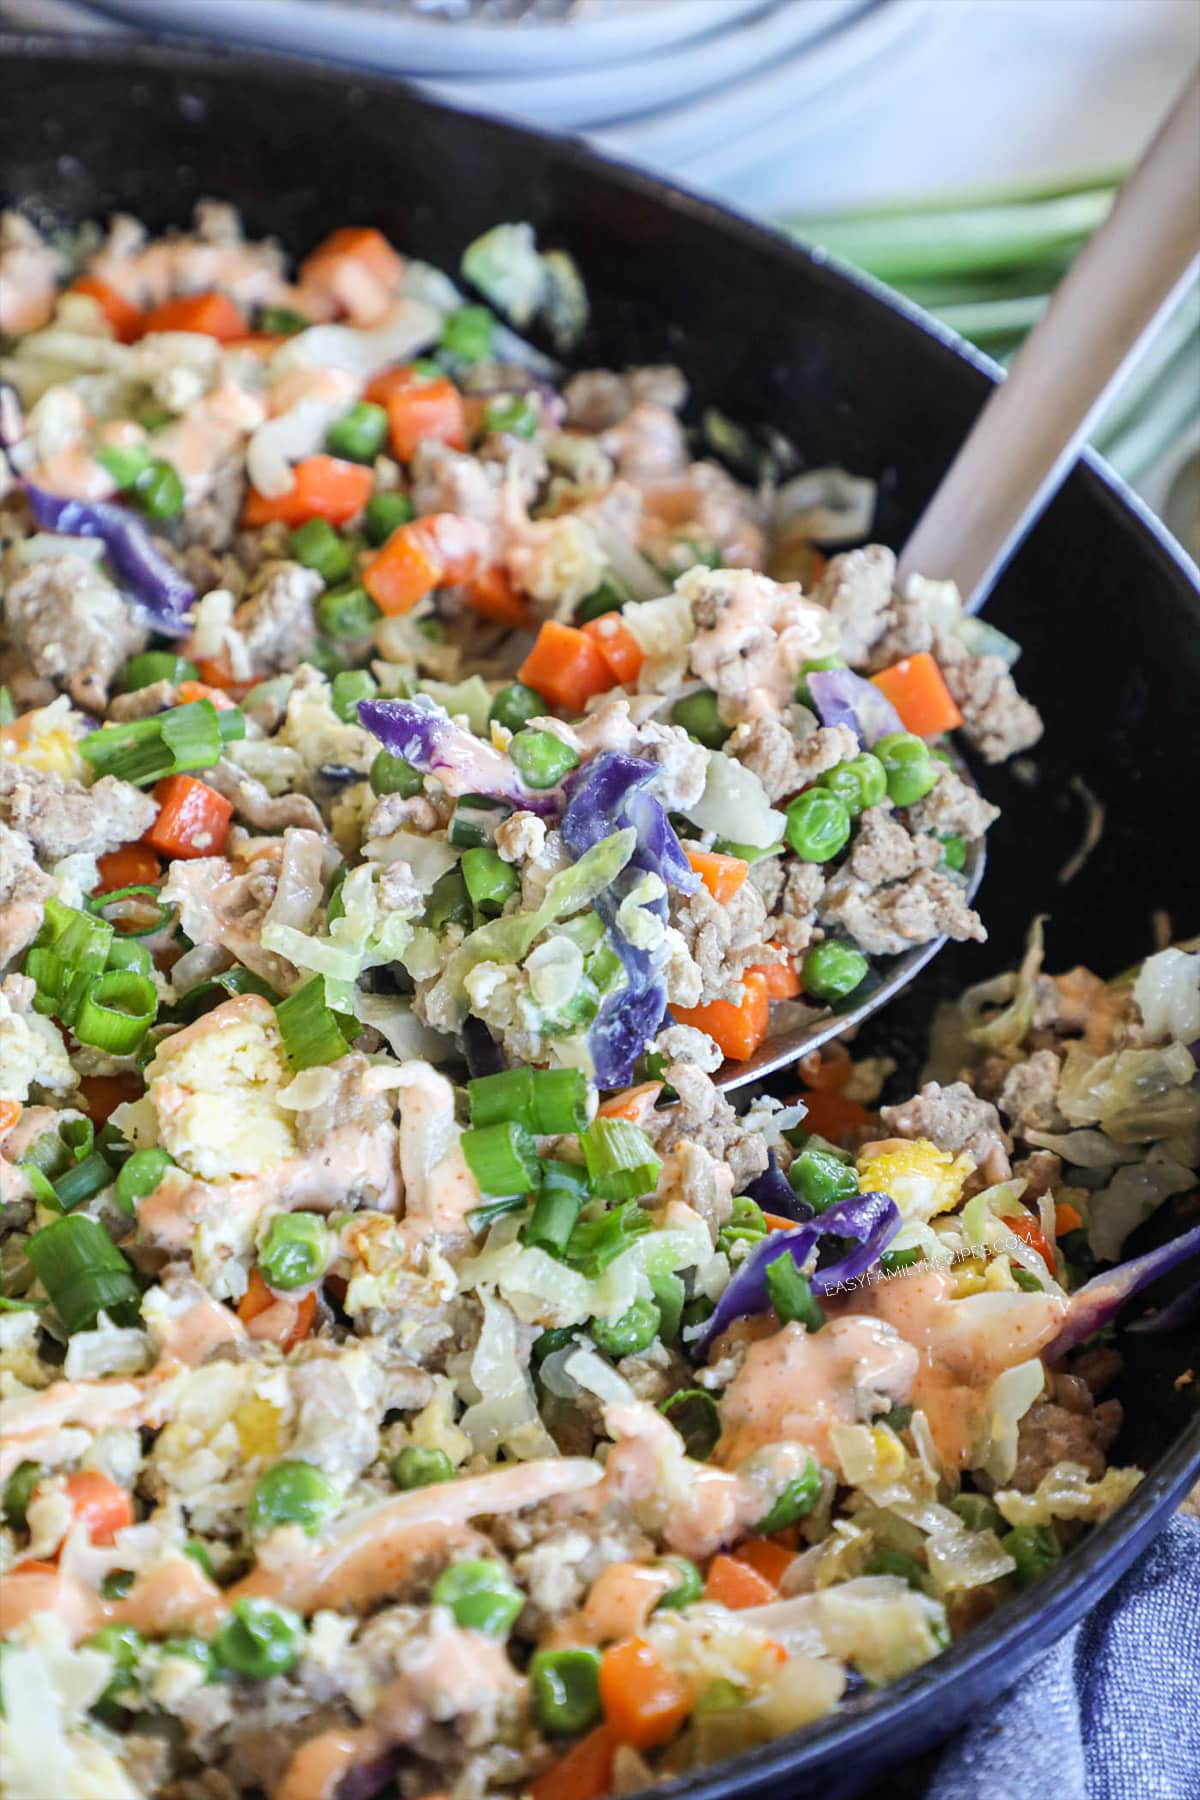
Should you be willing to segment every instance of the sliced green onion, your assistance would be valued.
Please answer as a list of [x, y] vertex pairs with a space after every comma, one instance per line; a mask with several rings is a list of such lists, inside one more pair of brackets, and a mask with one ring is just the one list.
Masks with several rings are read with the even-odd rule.
[[422, 792], [424, 783], [423, 775], [403, 758], [381, 749], [375, 758], [370, 770], [369, 781], [372, 792], [378, 796], [393, 793], [397, 793], [406, 798]]
[[528, 1204], [527, 1197], [521, 1194], [506, 1197], [474, 1209], [467, 1214], [468, 1222], [472, 1231], [478, 1233], [488, 1229], [496, 1219], [516, 1211], [524, 1210]]
[[328, 587], [347, 578], [353, 567], [353, 553], [351, 547], [326, 520], [314, 517], [292, 530], [288, 538], [288, 550], [292, 559], [319, 574]]
[[274, 335], [291, 336], [310, 328], [312, 321], [292, 309], [280, 306], [263, 306], [258, 316], [258, 329], [264, 333]]
[[477, 1128], [507, 1122], [516, 1123], [529, 1132], [534, 1131], [533, 1070], [525, 1065], [473, 1079], [468, 1082], [471, 1124]]
[[587, 1186], [580, 1166], [548, 1158], [543, 1164], [538, 1197], [523, 1235], [526, 1244], [544, 1249], [553, 1254], [561, 1254], [565, 1249], [575, 1227], [587, 1196]]
[[30, 1160], [17, 1164], [25, 1176], [35, 1200], [40, 1204], [58, 1210], [60, 1205], [54, 1186], [43, 1170]]
[[547, 1069], [533, 1071], [533, 1129], [535, 1134], [555, 1136], [582, 1132], [588, 1123], [588, 1081], [580, 1069]]
[[696, 1460], [708, 1460], [721, 1434], [720, 1421], [716, 1403], [711, 1393], [700, 1389], [685, 1389], [678, 1391], [660, 1404], [659, 1410], [683, 1438], [686, 1454]]
[[924, 1251], [919, 1247], [914, 1246], [905, 1249], [883, 1252], [880, 1257], [880, 1267], [884, 1274], [889, 1275], [896, 1274], [921, 1263], [924, 1259]]
[[686, 1290], [682, 1279], [673, 1272], [652, 1273], [650, 1279], [654, 1299], [660, 1313], [659, 1335], [664, 1343], [671, 1344], [678, 1338], [686, 1296]]
[[469, 930], [474, 922], [474, 910], [461, 870], [456, 867], [446, 871], [431, 887], [423, 921], [433, 932], [441, 932], [452, 924]]
[[767, 1290], [771, 1303], [782, 1323], [800, 1322], [809, 1333], [819, 1331], [826, 1321], [823, 1310], [813, 1294], [808, 1279], [797, 1267], [792, 1256], [786, 1254], [777, 1258], [769, 1265], [766, 1277]]
[[114, 936], [107, 959], [106, 972], [118, 971], [135, 974], [148, 978], [152, 976], [153, 964], [150, 953], [138, 938], [129, 938], [123, 936]]
[[949, 1506], [971, 1531], [997, 1530], [1003, 1523], [1002, 1516], [992, 1500], [985, 1495], [973, 1492], [964, 1492], [949, 1501]]
[[644, 1131], [629, 1121], [599, 1116], [579, 1136], [593, 1193], [609, 1200], [622, 1201], [654, 1192], [662, 1164]]
[[858, 1181], [855, 1169], [833, 1151], [810, 1143], [793, 1161], [788, 1171], [789, 1184], [819, 1214], [838, 1201], [858, 1192]]
[[286, 1057], [293, 1070], [328, 1064], [347, 1054], [359, 1032], [359, 1022], [327, 1006], [325, 994], [325, 978], [321, 975], [315, 975], [275, 1008]]
[[[122, 939], [142, 939], [154, 935], [164, 927], [170, 918], [174, 908], [161, 902], [158, 888], [151, 884], [134, 884], [129, 886], [86, 899], [85, 904], [89, 912], [99, 917], [102, 922], [110, 923], [105, 914], [114, 906], [123, 907], [133, 900], [144, 902], [148, 898], [154, 902], [157, 916], [150, 924], [138, 930], [122, 929]], [[123, 924], [130, 915], [126, 912], [117, 913]]]
[[200, 670], [185, 657], [176, 657], [174, 650], [144, 650], [136, 657], [131, 657], [124, 667], [124, 684], [127, 693], [134, 693], [140, 688], [151, 688], [162, 679], [180, 683], [184, 680], [200, 680]]
[[451, 844], [469, 849], [494, 846], [496, 827], [512, 814], [512, 806], [483, 795], [466, 794], [457, 798], [448, 829], [448, 840]]
[[69, 1212], [111, 1183], [115, 1172], [100, 1152], [93, 1151], [66, 1171], [54, 1184], [54, 1191], [59, 1205], [64, 1212]]
[[108, 773], [137, 785], [148, 785], [168, 775], [211, 766], [219, 760], [223, 741], [215, 707], [210, 700], [203, 699], [175, 707], [153, 717], [98, 729], [82, 740], [79, 749], [98, 777]]
[[27, 1510], [34, 1491], [46, 1471], [38, 1462], [26, 1459], [18, 1463], [4, 1484], [0, 1509], [7, 1524], [14, 1530], [24, 1530], [27, 1522]]
[[604, 1213], [590, 1217], [582, 1216], [572, 1233], [564, 1254], [564, 1260], [589, 1279], [597, 1279], [637, 1238], [654, 1229], [651, 1214], [634, 1200], [629, 1200]]
[[578, 765], [580, 758], [578, 753], [551, 732], [524, 729], [516, 733], [509, 746], [509, 755], [529, 787], [539, 790], [553, 786]]
[[514, 866], [505, 862], [493, 848], [484, 846], [465, 850], [461, 862], [462, 875], [473, 905], [487, 916], [496, 916], [502, 911], [506, 902], [520, 887], [520, 878]]
[[146, 976], [122, 970], [115, 970], [100, 977], [89, 989], [80, 1005], [74, 1026], [75, 1035], [81, 1042], [120, 1057], [136, 1050], [155, 1018], [157, 1010], [157, 993], [152, 981]]
[[378, 692], [378, 684], [375, 679], [366, 669], [344, 670], [333, 677], [331, 702], [334, 713], [345, 723], [353, 724], [357, 722], [359, 702], [373, 698]]
[[17, 710], [10, 691], [7, 685], [0, 684], [0, 727], [12, 724], [17, 716]]
[[136, 1201], [154, 1192], [160, 1184], [168, 1168], [174, 1166], [172, 1158], [161, 1147], [152, 1147], [133, 1151], [117, 1174], [115, 1191], [117, 1203], [123, 1211], [132, 1216], [136, 1213]]
[[69, 1214], [34, 1234], [26, 1244], [26, 1253], [69, 1335], [92, 1327], [103, 1310], [119, 1325], [136, 1326], [140, 1315], [140, 1296], [132, 1268], [98, 1221], [86, 1215]]
[[489, 1198], [528, 1193], [538, 1186], [541, 1169], [532, 1135], [520, 1125], [510, 1121], [465, 1131], [462, 1135], [461, 1146], [468, 1165], [482, 1195]]
[[701, 1598], [704, 1590], [704, 1578], [694, 1563], [679, 1554], [660, 1559], [660, 1566], [677, 1574], [678, 1580], [660, 1599], [656, 1610], [676, 1610], [685, 1608]]
[[366, 506], [364, 524], [367, 541], [372, 547], [381, 547], [398, 527], [413, 520], [416, 516], [416, 509], [408, 495], [401, 492], [393, 491], [373, 494]]
[[336, 457], [359, 462], [371, 462], [383, 448], [388, 434], [388, 416], [385, 408], [367, 401], [357, 403], [344, 415], [330, 426], [326, 438], [326, 447]]
[[185, 1024], [190, 1023], [230, 997], [248, 993], [262, 996], [277, 1006], [281, 998], [277, 991], [259, 975], [241, 965], [236, 965], [232, 969], [222, 972], [187, 992], [166, 1015], [174, 1022]]

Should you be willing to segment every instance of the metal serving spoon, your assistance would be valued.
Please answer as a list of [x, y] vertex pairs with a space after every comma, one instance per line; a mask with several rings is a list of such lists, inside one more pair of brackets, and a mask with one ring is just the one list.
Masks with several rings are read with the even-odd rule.
[[[1152, 339], [1161, 320], [1200, 264], [1200, 75], [1193, 75], [1153, 142], [1124, 184], [1109, 214], [1060, 283], [1045, 314], [1018, 351], [1005, 381], [995, 388], [900, 555], [898, 580], [917, 572], [955, 581], [968, 611], [979, 610], [997, 576], [1068, 474], [1098, 413]], [[726, 1092], [777, 1072], [875, 1013], [912, 981], [946, 941], [938, 938], [888, 963], [882, 981], [857, 1005], [772, 1037], [746, 1063], [725, 1063], [715, 1079]], [[982, 843], [965, 870], [968, 897], [973, 897], [983, 873]]]

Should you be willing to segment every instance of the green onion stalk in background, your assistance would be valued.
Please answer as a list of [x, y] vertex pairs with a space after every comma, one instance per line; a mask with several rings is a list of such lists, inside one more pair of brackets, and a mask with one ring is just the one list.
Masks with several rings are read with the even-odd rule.
[[[1121, 176], [1111, 173], [1070, 184], [1027, 188], [783, 220], [792, 234], [887, 283], [1005, 365], [1045, 309], [1053, 289], [1112, 204]], [[1105, 411], [1093, 433], [1093, 443], [1127, 481], [1137, 484], [1171, 448], [1200, 422], [1200, 284], [1194, 283], [1183, 295], [1143, 358]]]

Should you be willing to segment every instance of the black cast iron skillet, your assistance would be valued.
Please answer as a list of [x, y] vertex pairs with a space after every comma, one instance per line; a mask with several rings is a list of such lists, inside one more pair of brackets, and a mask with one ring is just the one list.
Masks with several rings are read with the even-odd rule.
[[[443, 109], [387, 82], [315, 73], [306, 65], [140, 47], [6, 42], [0, 62], [0, 180], [8, 200], [60, 225], [126, 209], [156, 228], [186, 221], [197, 196], [237, 200], [253, 233], [275, 233], [296, 253], [342, 222], [376, 222], [401, 248], [453, 270], [464, 244], [498, 220], [531, 219], [545, 239], [572, 249], [587, 280], [595, 318], [580, 360], [609, 366], [671, 358], [686, 367], [696, 397], [745, 423], [772, 422], [815, 464], [836, 463], [880, 481], [879, 536], [902, 544], [986, 395], [990, 367], [919, 315], [761, 228], [558, 140]], [[885, 1021], [890, 1045], [916, 1046], [935, 998], [1016, 962], [1031, 913], [1048, 912], [1049, 967], [1080, 961], [1113, 972], [1156, 947], [1151, 915], [1165, 910], [1178, 938], [1200, 930], [1196, 795], [1200, 792], [1200, 595], [1195, 571], [1134, 499], [1100, 466], [1080, 465], [1001, 580], [987, 615], [1025, 645], [1021, 682], [1046, 716], [1047, 732], [1026, 773], [988, 772], [983, 786], [1003, 806], [982, 903], [992, 942], [946, 950]], [[1128, 1424], [1115, 1454], [1149, 1470], [1135, 1496], [1042, 1582], [929, 1667], [889, 1689], [862, 1696], [822, 1725], [656, 1791], [695, 1800], [752, 1792], [842, 1800], [989, 1706], [1137, 1557], [1200, 1470], [1200, 1380], [1176, 1386], [1200, 1350], [1179, 1335], [1128, 1339], [1123, 1396]], [[1081, 876], [1065, 887], [1055, 879], [1084, 829], [1078, 778], [1106, 807], [1106, 831]]]

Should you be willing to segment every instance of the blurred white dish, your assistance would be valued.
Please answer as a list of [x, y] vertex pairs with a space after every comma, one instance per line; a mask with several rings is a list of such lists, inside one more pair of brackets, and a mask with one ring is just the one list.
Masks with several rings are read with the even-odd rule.
[[902, 38], [943, 11], [957, 13], [957, 0], [878, 0], [821, 43], [805, 47], [713, 96], [658, 113], [644, 120], [590, 134], [594, 145], [621, 158], [673, 170], [696, 187], [717, 178], [724, 167], [757, 160], [760, 152], [749, 141], [777, 121], [784, 120], [781, 148], [804, 134], [807, 122], [798, 108], [834, 88], [848, 110], [857, 107], [857, 93], [850, 80], [866, 62], [886, 55]]
[[458, 75], [558, 69], [627, 61], [712, 31], [741, 16], [762, 10], [769, 0], [585, 0], [577, 14], [560, 23], [501, 24], [425, 18], [375, 0], [344, 7], [333, 0], [97, 0], [103, 11], [149, 30], [174, 32], [295, 52], [395, 73]]
[[666, 55], [620, 66], [619, 70], [606, 66], [529, 77], [494, 77], [454, 81], [427, 77], [420, 83], [428, 93], [469, 110], [495, 113], [551, 128], [584, 130], [688, 100], [778, 62], [830, 32], [844, 28], [871, 0], [775, 0], [768, 10], [745, 20], [732, 20]]

